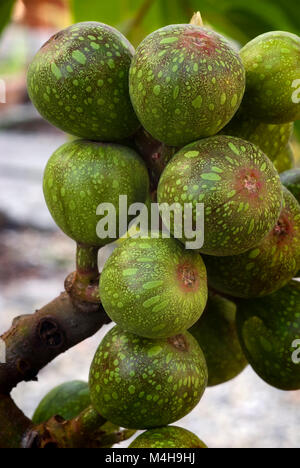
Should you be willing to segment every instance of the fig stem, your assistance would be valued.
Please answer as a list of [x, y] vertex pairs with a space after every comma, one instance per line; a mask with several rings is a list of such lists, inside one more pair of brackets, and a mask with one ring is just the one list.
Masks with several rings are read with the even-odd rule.
[[99, 277], [98, 260], [98, 255], [99, 247], [92, 246], [83, 244], [77, 243], [76, 259], [76, 263], [77, 273], [80, 278], [85, 279], [85, 281], [90, 282]]
[[99, 247], [77, 243], [76, 262], [76, 271], [67, 277], [65, 284], [66, 291], [75, 299], [90, 303], [100, 303], [99, 290], [99, 280], [100, 276], [98, 266], [98, 255]]
[[27, 449], [32, 447], [32, 442], [40, 448], [83, 448], [101, 448], [109, 447], [131, 437], [137, 431], [131, 430], [116, 431], [112, 433], [107, 432], [102, 426], [108, 421], [100, 415], [91, 406], [87, 408], [75, 418], [71, 420], [66, 420], [56, 415], [47, 422], [40, 425], [29, 430], [24, 441], [24, 445]]
[[202, 17], [200, 11], [199, 11], [195, 13], [194, 14], [190, 22], [191, 25], [200, 26], [198, 27], [203, 27], [203, 22]]

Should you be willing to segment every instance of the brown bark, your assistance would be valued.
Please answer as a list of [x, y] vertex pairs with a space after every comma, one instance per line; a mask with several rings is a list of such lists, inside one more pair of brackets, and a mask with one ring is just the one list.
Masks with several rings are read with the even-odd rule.
[[101, 416], [91, 407], [85, 410], [76, 418], [67, 422], [58, 416], [53, 417], [50, 421], [37, 427], [32, 429], [26, 433], [23, 443], [23, 448], [102, 448], [107, 447], [129, 438], [136, 432], [132, 430], [117, 431], [112, 433], [107, 433], [101, 428], [107, 420]]
[[9, 396], [5, 395], [0, 395], [0, 448], [18, 448], [22, 447], [22, 442], [24, 435], [32, 426], [32, 422], [28, 419], [25, 416], [17, 407]]
[[21, 316], [15, 319], [10, 330], [5, 333], [2, 337], [6, 345], [6, 364], [0, 364], [0, 394], [9, 394], [14, 387], [21, 381], [27, 381], [36, 380], [39, 371], [60, 354], [96, 333], [102, 325], [110, 321], [100, 303], [88, 303], [72, 299], [68, 293], [62, 293], [60, 296], [34, 314]]

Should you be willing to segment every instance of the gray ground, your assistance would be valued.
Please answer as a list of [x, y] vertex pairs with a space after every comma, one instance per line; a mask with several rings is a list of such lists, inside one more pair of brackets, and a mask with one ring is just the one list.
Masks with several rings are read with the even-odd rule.
[[[7, 226], [0, 231], [0, 334], [6, 330], [15, 316], [25, 313], [31, 313], [59, 294], [66, 274], [74, 269], [74, 244], [57, 230], [48, 213], [42, 196], [42, 172], [48, 158], [57, 147], [64, 142], [64, 136], [58, 133], [21, 133], [7, 131], [0, 134], [0, 209], [9, 215], [11, 220], [21, 225], [18, 229]], [[284, 393], [269, 387], [254, 374], [251, 369], [247, 369], [243, 374], [233, 381], [219, 387], [208, 389], [198, 407], [178, 424], [191, 430], [204, 440], [209, 447], [277, 447], [284, 448], [300, 446], [300, 435], [299, 431], [300, 419], [300, 392]], [[67, 380], [78, 379], [87, 379], [90, 362], [102, 336], [109, 329], [106, 327], [98, 334], [57, 359], [39, 374], [39, 383], [23, 383], [12, 394], [18, 404], [30, 417], [39, 399], [54, 386]]]

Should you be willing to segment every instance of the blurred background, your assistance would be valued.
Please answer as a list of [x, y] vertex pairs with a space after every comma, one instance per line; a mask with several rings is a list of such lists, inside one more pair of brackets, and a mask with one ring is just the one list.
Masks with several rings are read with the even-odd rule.
[[[200, 10], [205, 24], [223, 34], [240, 46], [262, 33], [272, 30], [284, 30], [300, 34], [300, 2], [296, 0], [181, 0], [0, 0], [0, 78], [6, 82], [6, 103], [0, 103], [0, 335], [9, 327], [13, 318], [19, 315], [33, 312], [58, 295], [63, 288], [63, 280], [69, 272], [74, 270], [74, 243], [58, 230], [47, 211], [42, 192], [42, 177], [44, 168], [52, 152], [65, 142], [68, 137], [42, 120], [30, 103], [26, 91], [26, 70], [29, 62], [40, 47], [52, 34], [74, 22], [90, 20], [100, 21], [114, 26], [124, 33], [133, 44], [137, 45], [147, 34], [167, 24], [188, 22], [195, 11]], [[178, 424], [193, 431], [211, 447], [278, 447], [283, 448], [300, 446], [300, 392], [284, 393], [271, 388], [259, 379], [249, 368], [233, 382], [208, 390], [198, 407]], [[79, 379], [87, 380], [90, 362], [103, 334], [107, 331], [106, 327], [96, 335], [59, 358], [40, 373], [38, 383], [20, 384], [13, 394], [15, 400], [27, 415], [31, 416], [39, 400], [54, 386], [68, 380]], [[297, 160], [300, 161], [300, 126], [297, 122], [293, 144]]]

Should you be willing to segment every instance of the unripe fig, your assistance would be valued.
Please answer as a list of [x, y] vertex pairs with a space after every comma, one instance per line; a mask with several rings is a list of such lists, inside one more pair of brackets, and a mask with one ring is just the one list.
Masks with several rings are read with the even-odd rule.
[[252, 249], [240, 255], [218, 258], [220, 257], [205, 256], [205, 262], [207, 267], [209, 284], [218, 291], [236, 297], [241, 297], [246, 298], [264, 296], [272, 293], [286, 285], [295, 275], [300, 267], [300, 206], [293, 195], [284, 187], [284, 204], [279, 218], [275, 226], [265, 238]]
[[233, 119], [229, 123], [222, 131], [221, 133], [225, 135], [235, 136], [251, 142], [257, 146], [273, 161], [275, 160], [279, 153], [285, 150], [292, 136], [294, 127], [294, 123], [288, 123], [279, 125], [267, 124], [250, 117], [247, 113], [241, 111], [237, 113]]
[[33, 103], [44, 118], [57, 127], [66, 132], [79, 137], [100, 141], [114, 141], [129, 137], [140, 127], [129, 98], [128, 80], [129, 69], [134, 52], [133, 47], [122, 34], [115, 29], [102, 23], [92, 22], [86, 22], [73, 25], [66, 29], [56, 34], [39, 50], [29, 68], [27, 81], [29, 95]]
[[58, 415], [67, 420], [75, 418], [85, 409], [90, 405], [90, 396], [88, 384], [86, 382], [78, 381], [71, 381], [62, 384], [56, 387], [47, 394], [41, 401], [35, 411], [33, 418], [34, 424], [40, 424], [47, 421], [54, 416]]
[[168, 426], [149, 430], [145, 432], [140, 435], [130, 444], [129, 448], [207, 448], [206, 446], [196, 435], [189, 431], [180, 427], [174, 426]]
[[[236, 255], [246, 251], [253, 247], [263, 239], [274, 226], [280, 214], [282, 203], [282, 188], [279, 177], [271, 161], [252, 143], [233, 137], [220, 135], [195, 142], [181, 149], [171, 160], [161, 176], [158, 188], [158, 203], [179, 204], [183, 210], [185, 203], [193, 203], [193, 221], [197, 232], [197, 216], [196, 203], [204, 203], [205, 217], [204, 244], [200, 252], [211, 255], [219, 256]], [[178, 221], [174, 224], [174, 214], [171, 220], [171, 230], [173, 234], [177, 228]], [[185, 243], [188, 239], [183, 235], [182, 239]], [[202, 226], [198, 228], [200, 234]]]
[[205, 307], [207, 299], [207, 280], [205, 266], [199, 254], [192, 250], [186, 250], [180, 242], [174, 239], [152, 238], [147, 239], [139, 238], [131, 238], [122, 243], [113, 253], [106, 263], [100, 278], [100, 288], [101, 300], [105, 310], [111, 319], [127, 331], [144, 337], [156, 339], [169, 337], [185, 331], [193, 325], [199, 318]]
[[293, 149], [291, 144], [288, 144], [276, 157], [274, 161], [274, 165], [279, 174], [286, 171], [294, 168], [295, 166], [295, 159]]
[[95, 355], [90, 371], [90, 378], [89, 382], [93, 407], [102, 415], [114, 423], [124, 427], [136, 429], [145, 429], [168, 425], [189, 413], [199, 403], [207, 384], [207, 369], [204, 356], [196, 340], [188, 332], [168, 339], [152, 340], [142, 338], [124, 331], [118, 326], [114, 326], [103, 339]]
[[240, 300], [238, 304], [237, 325], [240, 341], [244, 352], [250, 364], [258, 375], [269, 384], [281, 390], [300, 390], [300, 361], [299, 357], [300, 319], [300, 283], [292, 280], [288, 285], [271, 295], [260, 299]]
[[135, 111], [144, 128], [155, 138], [170, 146], [182, 146], [199, 138], [214, 135], [220, 131], [231, 119], [239, 107], [245, 90], [245, 72], [238, 54], [223, 37], [212, 31], [205, 28], [189, 24], [180, 24], [165, 27], [154, 32], [144, 39], [137, 49], [130, 68], [130, 94]]
[[244, 46], [240, 52], [240, 55], [246, 71], [246, 90], [243, 105], [244, 110], [252, 117], [263, 122], [275, 124], [281, 124], [298, 120], [300, 116], [299, 88], [300, 66], [300, 39], [297, 35], [281, 31], [273, 31], [261, 35], [257, 37]]
[[[52, 216], [59, 227], [70, 237], [79, 243], [97, 246], [101, 246], [111, 242], [119, 237], [119, 195], [128, 195], [128, 205], [138, 202], [145, 203], [149, 190], [149, 179], [146, 166], [134, 150], [116, 144], [92, 142], [84, 140], [77, 140], [61, 146], [52, 156], [47, 165], [44, 176], [44, 193], [47, 205]], [[115, 206], [116, 214], [116, 231], [109, 237], [102, 239], [96, 234], [97, 224], [100, 218], [96, 213], [99, 204], [108, 202]]]
[[236, 327], [236, 305], [231, 301], [216, 294], [210, 293], [208, 300], [207, 306], [203, 314], [196, 324], [189, 330], [200, 346], [204, 354], [208, 369], [208, 386], [213, 386], [222, 384], [234, 378], [242, 372], [247, 365], [247, 361], [243, 353], [238, 339]]
[[[41, 401], [36, 409], [32, 419], [34, 424], [37, 425], [47, 422], [53, 417], [58, 415], [59, 416], [66, 420], [70, 420], [77, 417], [83, 411], [91, 405], [89, 388], [88, 383], [80, 381], [71, 381], [62, 384], [50, 391]], [[100, 427], [102, 431], [108, 433], [117, 432], [120, 428], [108, 421]]]
[[290, 170], [283, 172], [280, 176], [281, 181], [286, 188], [292, 193], [299, 203], [300, 203], [300, 169], [298, 168], [296, 169]]
[[[300, 205], [300, 169], [296, 168], [298, 169], [288, 170], [282, 173], [280, 177], [283, 184], [294, 196]], [[300, 269], [294, 276], [297, 278], [300, 278]]]

